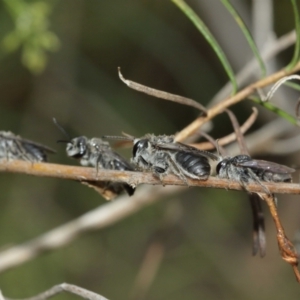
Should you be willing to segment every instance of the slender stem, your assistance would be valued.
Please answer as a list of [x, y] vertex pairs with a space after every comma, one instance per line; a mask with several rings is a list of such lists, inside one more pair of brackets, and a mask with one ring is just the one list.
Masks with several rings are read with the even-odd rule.
[[[114, 171], [108, 170], [98, 170], [97, 172], [95, 168], [78, 167], [46, 163], [32, 163], [24, 161], [16, 161], [6, 162], [4, 161], [0, 163], [0, 171], [26, 174], [30, 175], [39, 176], [52, 177], [56, 178], [74, 180], [85, 183], [86, 182], [92, 183], [101, 181], [124, 182], [133, 185], [145, 184], [158, 185], [176, 185], [186, 187], [186, 183], [176, 176], [174, 175], [166, 175], [162, 182], [151, 173], [143, 172]], [[210, 177], [206, 181], [187, 179], [188, 185], [193, 186], [214, 188], [232, 190], [243, 190], [239, 183], [215, 177]], [[300, 194], [300, 188], [299, 184], [283, 183], [272, 183], [264, 182], [265, 187], [272, 193], [289, 194]], [[246, 189], [250, 192], [265, 192], [261, 185], [257, 184], [249, 184]]]
[[259, 64], [261, 70], [262, 76], [263, 77], [267, 76], [266, 75], [266, 68], [263, 61], [258, 49], [249, 30], [245, 24], [243, 20], [230, 2], [229, 0], [221, 0], [221, 1], [233, 17], [238, 25], [241, 29], [244, 35], [247, 40], [250, 47], [253, 53]]
[[202, 34], [207, 41], [213, 49], [218, 57], [226, 72], [231, 82], [233, 87], [233, 91], [232, 94], [235, 94], [237, 90], [237, 85], [234, 73], [229, 63], [225, 54], [220, 46], [204, 23], [199, 17], [185, 1], [181, 0], [170, 0], [175, 3], [178, 7], [192, 22], [195, 26]]
[[176, 135], [176, 141], [183, 141], [189, 136], [195, 133], [203, 124], [207, 122], [213, 118], [217, 115], [224, 111], [224, 109], [229, 107], [239, 102], [240, 102], [248, 97], [258, 89], [269, 85], [277, 81], [285, 76], [295, 73], [300, 70], [300, 61], [293, 69], [289, 71], [283, 70], [277, 72], [268, 77], [262, 79], [250, 85], [239, 92], [235, 95], [230, 97], [215, 105], [207, 111], [207, 117], [200, 117], [196, 119], [190, 124], [182, 130]]
[[299, 11], [296, 0], [291, 0], [291, 1], [293, 8], [295, 20], [295, 28], [297, 37], [295, 46], [294, 53], [293, 57], [291, 61], [287, 67], [287, 70], [289, 70], [294, 67], [299, 60], [300, 50], [300, 22]]

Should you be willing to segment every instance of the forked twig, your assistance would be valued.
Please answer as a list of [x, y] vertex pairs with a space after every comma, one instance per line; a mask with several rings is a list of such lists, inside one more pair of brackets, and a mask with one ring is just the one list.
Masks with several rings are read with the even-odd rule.
[[[240, 126], [240, 130], [242, 134], [243, 134], [248, 131], [248, 130], [254, 123], [257, 118], [258, 114], [258, 110], [254, 107], [253, 108], [253, 112], [250, 116], [244, 123], [244, 124]], [[222, 138], [218, 139], [218, 143], [221, 147], [222, 146], [226, 145], [236, 140], [236, 136], [235, 132], [232, 133]], [[210, 150], [215, 148], [215, 147], [212, 143], [208, 142], [200, 142], [202, 143], [198, 143], [190, 144], [190, 145], [196, 148], [203, 150]]]
[[296, 74], [288, 76], [286, 76], [277, 81], [272, 87], [264, 98], [264, 96], [261, 96], [261, 100], [267, 102], [265, 101], [270, 101], [279, 87], [287, 81], [295, 79], [300, 80], [300, 76]]
[[198, 102], [192, 99], [177, 95], [169, 93], [146, 86], [124, 78], [119, 67], [118, 70], [119, 78], [130, 88], [135, 90], [149, 95], [158, 98], [166, 100], [185, 105], [193, 107], [199, 110], [205, 114], [206, 116], [207, 111], [205, 107]]
[[[246, 145], [242, 132], [241, 132], [239, 124], [235, 116], [231, 110], [227, 109], [225, 109], [225, 111], [228, 115], [232, 123], [236, 136], [237, 141], [240, 148], [241, 154], [249, 155], [249, 152]], [[255, 109], [257, 114], [257, 110], [254, 106], [253, 109], [252, 107], [253, 111], [255, 111]]]
[[203, 124], [212, 119], [217, 115], [224, 111], [224, 109], [229, 107], [247, 98], [258, 89], [269, 85], [279, 80], [284, 77], [294, 73], [300, 70], [300, 61], [293, 69], [289, 71], [283, 70], [273, 74], [270, 76], [260, 80], [248, 86], [233, 96], [229, 97], [218, 103], [211, 108], [207, 112], [207, 116], [203, 117], [199, 117], [183, 129], [178, 133], [176, 134], [175, 141], [183, 141], [188, 137], [192, 135], [200, 129]]
[[266, 202], [269, 207], [270, 212], [273, 218], [277, 231], [277, 239], [280, 252], [283, 259], [284, 260], [292, 266], [295, 275], [298, 282], [300, 283], [300, 274], [298, 268], [298, 256], [292, 243], [287, 237], [285, 233], [284, 229], [280, 221], [275, 203], [273, 195], [269, 195], [265, 193], [261, 194], [260, 192], [259, 195]]
[[[277, 239], [280, 252], [283, 259], [287, 262], [292, 265], [294, 273], [298, 282], [300, 283], [300, 274], [298, 268], [298, 255], [291, 241], [286, 237], [284, 229], [279, 218], [276, 205], [276, 199], [274, 194], [268, 193], [254, 193], [257, 195], [268, 204], [269, 209], [274, 221], [277, 231]], [[260, 229], [264, 230], [264, 220], [260, 218], [262, 217], [262, 211], [260, 205], [257, 198], [254, 197], [250, 198], [253, 211], [254, 215], [254, 229], [256, 222], [259, 230], [260, 224], [263, 227]], [[231, 119], [235, 129], [235, 132], [241, 136], [237, 139], [240, 141], [241, 152], [243, 150], [245, 154], [249, 154], [248, 153], [245, 142], [242, 135], [239, 131], [239, 127], [236, 118], [233, 113], [228, 110], [227, 112]], [[255, 237], [260, 248], [261, 253], [265, 253], [265, 239], [264, 232], [259, 232], [254, 232], [254, 239]], [[259, 205], [256, 209], [253, 205]], [[261, 224], [258, 222], [262, 222]]]
[[[253, 255], [256, 255], [259, 250], [261, 257], [265, 256], [266, 250], [265, 226], [264, 217], [260, 201], [260, 196], [256, 193], [248, 193], [251, 208], [253, 217]], [[242, 133], [237, 119], [235, 115], [228, 109], [225, 110], [229, 117], [232, 123], [240, 149], [241, 153], [245, 155], [249, 155], [249, 153], [244, 137]], [[257, 108], [252, 108], [253, 110], [257, 112]]]

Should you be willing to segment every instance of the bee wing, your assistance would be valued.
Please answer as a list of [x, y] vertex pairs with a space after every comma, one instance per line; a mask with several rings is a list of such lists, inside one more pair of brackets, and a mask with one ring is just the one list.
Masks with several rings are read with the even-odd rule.
[[283, 174], [287, 174], [295, 172], [295, 169], [287, 167], [288, 166], [278, 164], [273, 162], [261, 160], [257, 160], [253, 159], [251, 160], [239, 163], [237, 163], [237, 166], [248, 167], [248, 168], [265, 170], [270, 172], [273, 173]]
[[18, 136], [12, 135], [5, 135], [0, 133], [0, 138], [17, 141], [23, 144], [25, 144], [24, 143], [34, 147], [38, 148], [42, 150], [44, 150], [50, 153], [56, 153], [56, 151], [44, 145], [34, 142], [30, 140], [25, 139]]
[[200, 155], [208, 157], [212, 159], [213, 160], [218, 160], [218, 156], [217, 156], [214, 154], [207, 151], [201, 150], [188, 145], [178, 142], [175, 143], [159, 143], [158, 142], [157, 147], [163, 150], [178, 151], [182, 151], [189, 152]]
[[133, 171], [134, 171], [133, 167], [124, 159], [121, 157], [113, 159], [114, 169], [118, 170]]
[[28, 144], [41, 150], [43, 150], [49, 153], [56, 153], [56, 151], [51, 148], [41, 144], [34, 142], [33, 142], [29, 140], [21, 139], [21, 142], [24, 143]]
[[180, 147], [180, 144], [178, 143], [158, 143], [157, 142], [156, 147], [162, 150], [178, 151], [183, 150], [187, 150], [186, 148]]

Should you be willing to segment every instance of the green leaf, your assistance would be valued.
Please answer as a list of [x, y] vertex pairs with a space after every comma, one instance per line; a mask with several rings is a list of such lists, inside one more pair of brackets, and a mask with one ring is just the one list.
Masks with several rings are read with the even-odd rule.
[[283, 84], [298, 91], [300, 91], [300, 85], [292, 82], [286, 82]]
[[238, 13], [232, 5], [229, 0], [221, 0], [223, 4], [231, 14], [244, 34], [248, 42], [251, 49], [252, 49], [253, 53], [257, 60], [259, 64], [263, 78], [266, 74], [266, 68], [258, 50], [250, 32], [247, 27]]
[[295, 21], [296, 37], [297, 37], [295, 46], [294, 53], [293, 57], [291, 61], [286, 68], [288, 70], [292, 69], [297, 63], [299, 61], [300, 55], [300, 25], [299, 10], [297, 6], [297, 1], [295, 0], [291, 0], [293, 8]]
[[233, 94], [235, 94], [237, 90], [237, 84], [234, 73], [223, 51], [209, 30], [204, 23], [188, 5], [182, 0], [170, 0], [175, 3], [193, 23], [199, 31], [200, 31], [211, 46], [217, 55], [223, 66], [228, 76], [229, 77], [233, 87]]
[[22, 53], [22, 63], [32, 72], [36, 74], [41, 72], [45, 68], [47, 60], [47, 51], [57, 51], [60, 45], [58, 37], [54, 33], [49, 30], [49, 16], [52, 11], [52, 5], [47, 1], [38, 1], [16, 0], [3, 0], [6, 8], [13, 20], [15, 25], [14, 30], [5, 36], [2, 42], [3, 48], [8, 52], [16, 51], [20, 46]]
[[249, 99], [262, 106], [272, 112], [285, 119], [294, 125], [297, 125], [298, 127], [298, 123], [297, 118], [296, 118], [285, 111], [279, 108], [270, 102], [268, 101], [263, 101], [259, 98], [254, 96], [250, 96]]

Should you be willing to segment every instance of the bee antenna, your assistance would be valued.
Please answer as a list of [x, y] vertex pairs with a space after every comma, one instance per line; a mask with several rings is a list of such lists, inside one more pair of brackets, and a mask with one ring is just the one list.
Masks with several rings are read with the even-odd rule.
[[66, 143], [70, 142], [71, 139], [69, 135], [66, 131], [62, 126], [63, 125], [60, 125], [56, 119], [57, 118], [53, 118], [53, 122], [57, 127], [65, 136], [68, 140], [67, 141], [65, 140], [61, 140], [57, 141], [58, 143], [61, 142]]
[[113, 136], [106, 135], [102, 136], [102, 138], [107, 139], [121, 140], [126, 141], [132, 141], [135, 139], [131, 136]]

